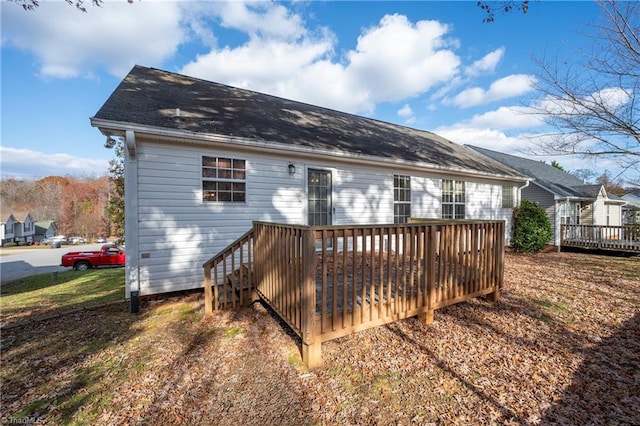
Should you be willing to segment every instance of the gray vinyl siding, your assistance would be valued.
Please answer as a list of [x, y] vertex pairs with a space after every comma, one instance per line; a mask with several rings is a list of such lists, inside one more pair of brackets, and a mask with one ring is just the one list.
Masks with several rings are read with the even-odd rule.
[[[129, 282], [139, 283], [140, 296], [202, 287], [203, 278], [202, 264], [247, 231], [254, 220], [294, 224], [307, 224], [306, 176], [309, 168], [331, 171], [332, 181], [332, 220], [334, 225], [349, 224], [393, 223], [393, 174], [411, 175], [411, 216], [437, 218], [441, 216], [441, 177], [437, 177], [372, 166], [350, 166], [330, 161], [322, 162], [315, 158], [295, 158], [260, 155], [250, 151], [233, 153], [200, 145], [174, 146], [168, 144], [138, 140], [135, 166], [137, 170], [137, 196], [135, 208], [130, 208], [138, 217], [127, 216], [127, 221], [132, 221], [126, 231], [136, 235], [127, 235], [127, 253], [128, 257], [127, 274], [137, 274], [138, 279], [128, 279], [127, 295], [130, 291]], [[246, 203], [215, 203], [202, 201], [202, 155], [246, 160]], [[501, 182], [477, 182], [467, 183], [467, 217], [471, 219], [505, 219], [510, 230], [511, 209], [501, 209]], [[288, 165], [292, 161], [297, 169], [294, 175], [289, 174]]]
[[548, 243], [558, 245], [559, 243], [559, 223], [560, 219], [557, 215], [557, 210], [556, 201], [554, 195], [545, 189], [544, 189], [532, 182], [528, 187], [522, 189], [521, 198], [535, 203], [544, 209], [552, 228], [553, 234], [552, 238]]

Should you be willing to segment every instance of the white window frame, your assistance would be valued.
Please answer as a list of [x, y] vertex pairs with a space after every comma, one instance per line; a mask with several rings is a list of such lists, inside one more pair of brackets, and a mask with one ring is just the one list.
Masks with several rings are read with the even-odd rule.
[[464, 181], [449, 179], [442, 179], [441, 186], [442, 195], [441, 202], [442, 211], [440, 216], [445, 219], [466, 219], [466, 182]]
[[502, 208], [506, 208], [511, 209], [515, 207], [515, 204], [514, 189], [513, 185], [502, 185]]
[[394, 224], [400, 224], [407, 223], [407, 219], [411, 216], [411, 176], [407, 175], [400, 175], [394, 174], [393, 178], [394, 180], [393, 184], [394, 200]]

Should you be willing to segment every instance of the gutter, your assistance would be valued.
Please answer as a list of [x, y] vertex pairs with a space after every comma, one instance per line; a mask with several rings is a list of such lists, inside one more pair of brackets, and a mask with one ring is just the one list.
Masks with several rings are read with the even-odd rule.
[[220, 144], [228, 150], [230, 146], [251, 151], [257, 151], [275, 154], [281, 156], [284, 152], [300, 156], [307, 155], [322, 157], [330, 157], [341, 162], [348, 162], [371, 165], [378, 167], [385, 165], [389, 167], [401, 167], [422, 172], [429, 171], [444, 175], [452, 175], [468, 177], [488, 178], [500, 181], [529, 181], [527, 177], [495, 174], [480, 171], [472, 172], [466, 169], [451, 167], [443, 167], [436, 164], [410, 162], [403, 160], [392, 159], [348, 152], [340, 152], [306, 147], [285, 145], [275, 142], [263, 140], [250, 140], [238, 137], [214, 134], [204, 134], [182, 130], [166, 129], [129, 123], [114, 122], [93, 117], [90, 119], [92, 127], [98, 127], [103, 134], [115, 136], [124, 136], [127, 131], [136, 131], [138, 139], [142, 133], [158, 140], [171, 141], [192, 144]]

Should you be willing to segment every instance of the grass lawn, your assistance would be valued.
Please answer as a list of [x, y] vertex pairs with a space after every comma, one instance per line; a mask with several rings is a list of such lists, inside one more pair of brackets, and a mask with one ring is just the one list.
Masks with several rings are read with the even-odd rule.
[[625, 258], [556, 252], [533, 255], [506, 254], [505, 285], [498, 303], [475, 300], [436, 311], [435, 322], [428, 326], [411, 318], [322, 344], [324, 366], [309, 372], [300, 361], [299, 343], [281, 322], [259, 303], [245, 309], [217, 313], [205, 318], [201, 293], [141, 302], [141, 313], [129, 315], [127, 302], [96, 305], [122, 298], [123, 270], [107, 270], [64, 273], [53, 283], [50, 274], [16, 286], [2, 287], [1, 398], [1, 423], [94, 424], [312, 425], [375, 424], [520, 424], [640, 424], [640, 257]]
[[47, 315], [56, 315], [71, 310], [104, 304], [110, 302], [124, 300], [124, 268], [116, 269], [95, 269], [84, 271], [67, 271], [56, 273], [42, 274], [22, 279], [15, 282], [3, 285], [0, 292], [0, 305], [2, 309], [2, 316], [0, 320], [0, 325], [4, 327], [10, 324]]

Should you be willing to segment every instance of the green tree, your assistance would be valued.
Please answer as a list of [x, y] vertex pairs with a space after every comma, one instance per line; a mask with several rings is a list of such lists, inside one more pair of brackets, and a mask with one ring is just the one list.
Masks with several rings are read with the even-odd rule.
[[516, 252], [538, 253], [549, 243], [553, 235], [549, 221], [543, 208], [528, 200], [523, 199], [520, 206], [514, 209], [514, 217], [512, 246]]
[[553, 160], [552, 159], [551, 166], [553, 166], [555, 168], [564, 172], [566, 172], [566, 171], [557, 161]]

